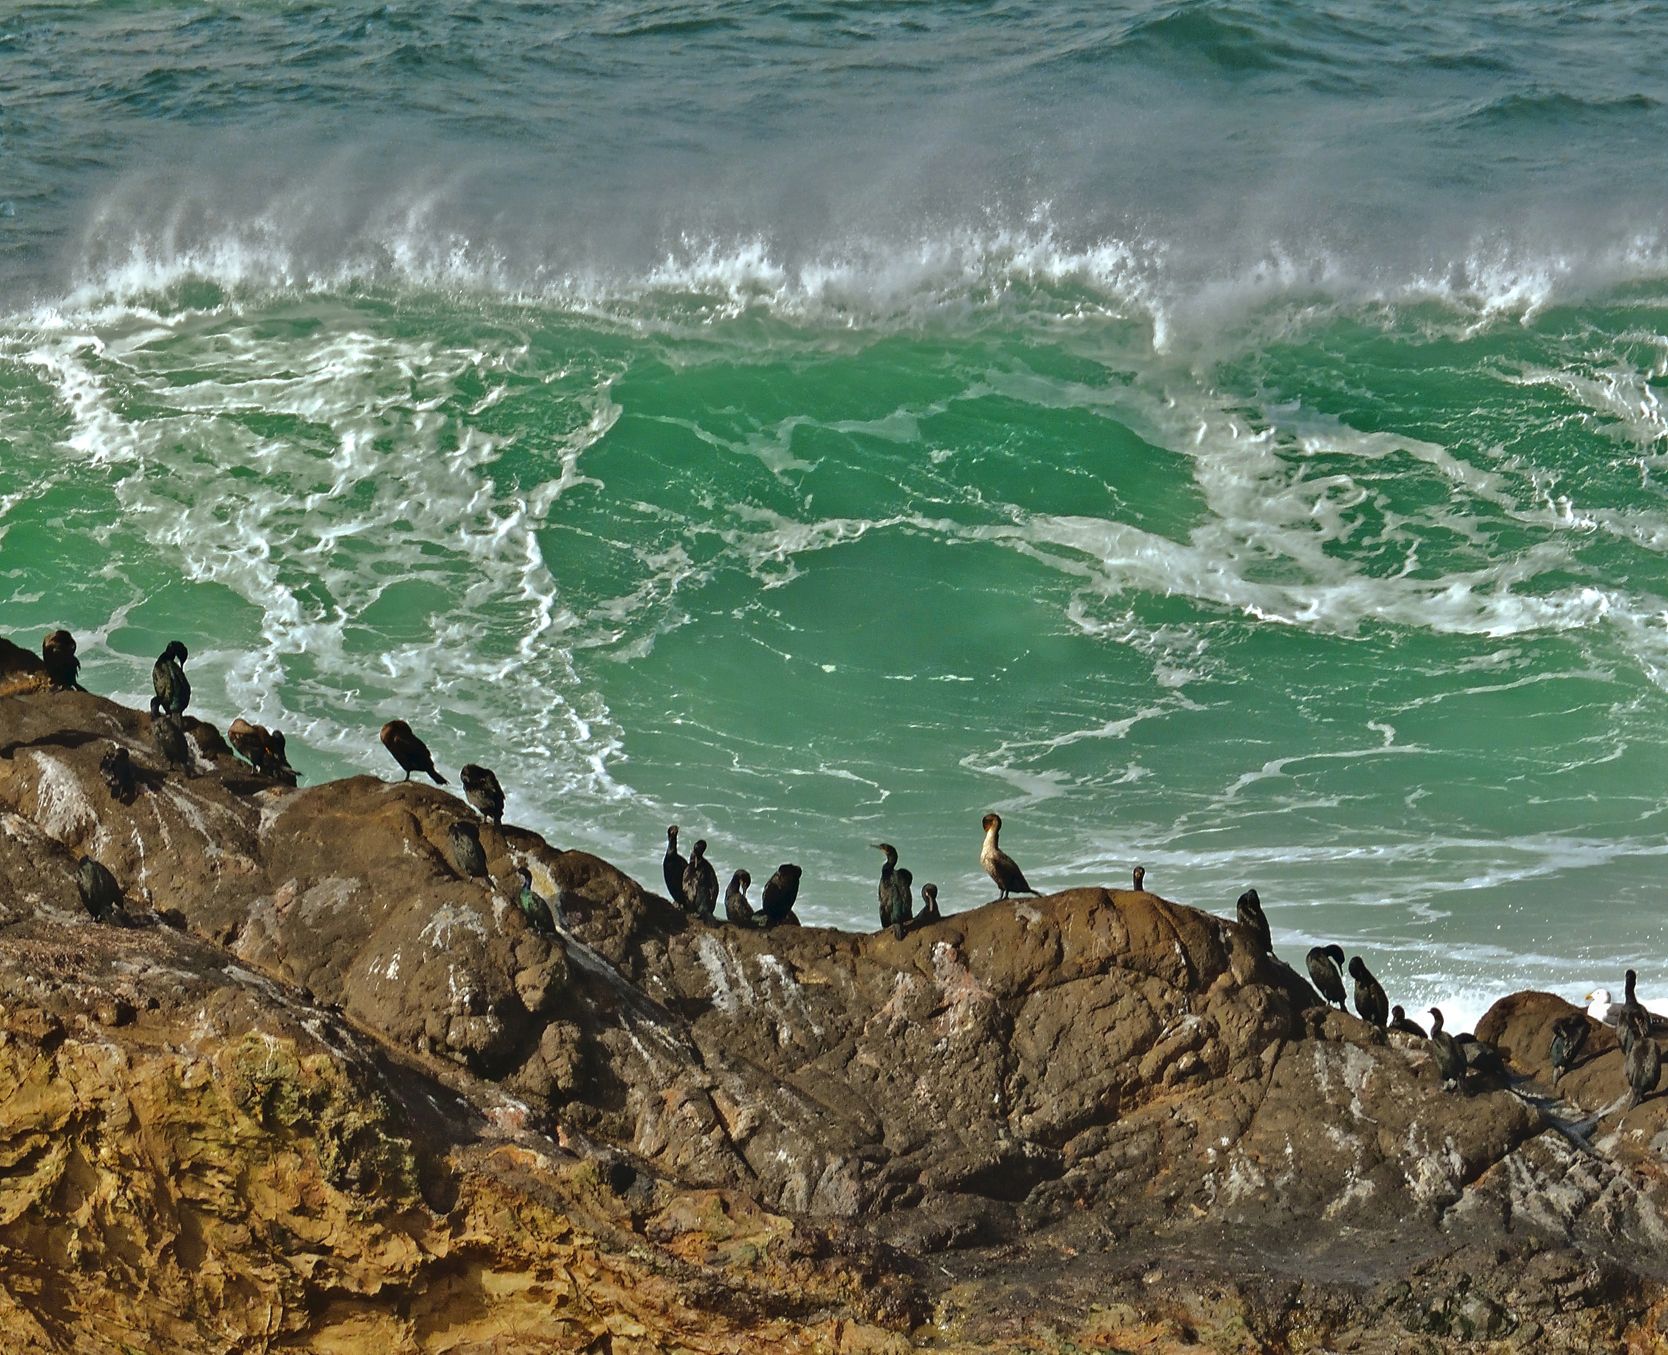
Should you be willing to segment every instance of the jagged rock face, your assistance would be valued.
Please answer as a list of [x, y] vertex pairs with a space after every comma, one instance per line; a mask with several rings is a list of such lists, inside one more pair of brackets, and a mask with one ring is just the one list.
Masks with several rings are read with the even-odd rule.
[[[1293, 1341], [1292, 1302], [1270, 1303], [1270, 1272], [1302, 1286], [1316, 1332], [1356, 1331], [1356, 1349], [1393, 1349], [1410, 1330], [1437, 1344], [1528, 1330], [1576, 1343], [1647, 1331], [1667, 1254], [1655, 1164], [1668, 1098], [1605, 1119], [1591, 1151], [1552, 1127], [1547, 1108], [1514, 1093], [1443, 1094], [1424, 1043], [1322, 1010], [1307, 984], [1223, 919], [1143, 894], [1088, 889], [976, 909], [895, 938], [792, 927], [752, 931], [695, 922], [597, 857], [556, 850], [526, 831], [479, 824], [489, 878], [467, 879], [450, 863], [447, 830], [474, 812], [442, 788], [359, 777], [296, 791], [248, 773], [208, 725], [189, 721], [196, 776], [160, 767], [145, 716], [86, 694], [36, 691], [24, 653], [16, 693], [0, 699], [0, 1001], [6, 1004], [0, 1076], [43, 1112], [0, 1143], [0, 1162], [78, 1161], [0, 1211], [0, 1248], [49, 1269], [69, 1255], [40, 1220], [65, 1228], [94, 1178], [132, 1197], [78, 1247], [131, 1259], [116, 1286], [133, 1304], [217, 1312], [227, 1329], [251, 1333], [261, 1303], [315, 1318], [258, 1330], [318, 1336], [320, 1311], [399, 1348], [471, 1348], [422, 1338], [409, 1295], [430, 1290], [473, 1311], [494, 1285], [549, 1298], [504, 1274], [539, 1273], [566, 1211], [587, 1211], [550, 1140], [628, 1153], [664, 1215], [614, 1203], [571, 1255], [610, 1255], [606, 1287], [646, 1282], [609, 1248], [641, 1243], [729, 1256], [711, 1237], [792, 1238], [826, 1258], [803, 1272], [767, 1265], [744, 1319], [725, 1300], [699, 1304], [701, 1339], [813, 1328], [809, 1307], [781, 1291], [807, 1283], [852, 1348], [884, 1348], [939, 1294], [935, 1330], [996, 1342], [1039, 1282], [1084, 1320], [1112, 1294], [1164, 1349], [1163, 1290], [1200, 1257], [1243, 1277], [1187, 1301], [1264, 1340]], [[1497, 1008], [1481, 1031], [1539, 1080], [1558, 1001], [1526, 994]], [[426, 1268], [495, 1211], [528, 1212], [541, 1220], [467, 1282]], [[98, 928], [81, 907], [72, 872], [84, 852], [115, 872], [132, 918], [182, 927]], [[1590, 1112], [1626, 1091], [1618, 1055], [1602, 1032], [1561, 1090]], [[163, 1124], [222, 1146], [204, 1185], [182, 1155], [150, 1160]], [[97, 770], [113, 743], [128, 747], [142, 786], [130, 805], [113, 801]], [[93, 1321], [0, 1291], [51, 1343]], [[558, 918], [555, 938], [531, 929], [516, 902], [524, 866]], [[206, 1295], [182, 1254], [238, 1258]], [[468, 1156], [458, 1122], [522, 1145]], [[1459, 1247], [1483, 1280], [1463, 1285], [1439, 1263]], [[551, 1348], [587, 1348], [578, 1327], [544, 1327]], [[297, 1256], [355, 1254], [351, 1276]], [[271, 1047], [276, 1091], [246, 1067]], [[1519, 1254], [1564, 1257], [1539, 1279]], [[146, 1332], [191, 1350], [185, 1331], [153, 1324]], [[402, 1304], [409, 1325], [398, 1334], [382, 1317]], [[644, 1331], [679, 1331], [658, 1308]], [[123, 1146], [106, 1167], [94, 1139]], [[504, 1350], [535, 1329], [509, 1325]]]

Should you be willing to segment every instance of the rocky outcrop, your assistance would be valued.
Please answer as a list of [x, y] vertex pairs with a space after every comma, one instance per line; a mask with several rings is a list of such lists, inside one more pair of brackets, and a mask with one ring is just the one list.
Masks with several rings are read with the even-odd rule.
[[[1625, 1083], [1607, 1032], [1552, 1096], [1545, 1052], [1559, 1000], [1529, 993], [1500, 1004], [1482, 1027], [1522, 1081], [1469, 1096], [1442, 1092], [1424, 1044], [1322, 1009], [1307, 984], [1228, 921], [1142, 893], [1088, 889], [977, 909], [896, 938], [796, 927], [757, 931], [695, 923], [603, 860], [482, 823], [488, 879], [465, 876], [447, 854], [447, 829], [473, 812], [442, 788], [361, 777], [295, 790], [253, 774], [207, 724], [188, 721], [194, 775], [164, 770], [144, 715], [87, 694], [39, 690], [22, 655], [0, 713], [0, 1318], [22, 1349], [495, 1349], [1048, 1349], [1124, 1347], [1437, 1349], [1488, 1338], [1541, 1348], [1604, 1349], [1654, 1341], [1667, 1253], [1658, 1165], [1668, 1099], [1620, 1113]], [[116, 875], [130, 926], [96, 925], [79, 904], [73, 870], [85, 852]], [[131, 804], [109, 795], [98, 764], [118, 744], [141, 770]], [[532, 929], [515, 903], [522, 867], [553, 907], [556, 936]]]

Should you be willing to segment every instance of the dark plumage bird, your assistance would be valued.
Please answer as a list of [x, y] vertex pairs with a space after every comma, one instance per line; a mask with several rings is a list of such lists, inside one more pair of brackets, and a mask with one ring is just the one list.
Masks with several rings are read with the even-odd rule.
[[1626, 1045], [1624, 1066], [1631, 1093], [1629, 1108], [1636, 1106], [1655, 1091], [1661, 1072], [1661, 1054], [1658, 1046], [1650, 1034], [1650, 1019], [1641, 1006], [1638, 1011], [1628, 1011], [1623, 1014], [1618, 1028], [1633, 1027]]
[[683, 884], [684, 873], [689, 863], [679, 850], [677, 844], [679, 829], [675, 824], [667, 828], [668, 844], [663, 860], [663, 876], [669, 899], [680, 908], [687, 909], [688, 903]]
[[42, 642], [42, 659], [49, 682], [55, 689], [80, 691], [85, 690], [78, 682], [79, 664], [76, 641], [68, 631], [60, 629], [47, 635]]
[[743, 869], [733, 873], [725, 894], [725, 911], [727, 920], [734, 925], [752, 927], [755, 920], [755, 912], [746, 895], [751, 882], [750, 874]]
[[522, 912], [534, 929], [546, 934], [554, 934], [556, 930], [553, 915], [548, 903], [533, 890], [531, 874], [524, 868], [519, 868], [518, 873], [521, 885], [518, 902]]
[[89, 856], [84, 855], [79, 859], [76, 880], [82, 902], [95, 921], [111, 921], [122, 907], [121, 890], [115, 878], [107, 868]]
[[1432, 1025], [1429, 1038], [1435, 1063], [1445, 1090], [1457, 1088], [1464, 1090], [1467, 1067], [1466, 1057], [1453, 1036], [1443, 1030], [1443, 1017], [1440, 1009], [1434, 1008], [1428, 1009], [1432, 1019]]
[[183, 770], [189, 775], [192, 768], [192, 759], [188, 741], [181, 722], [175, 718], [165, 714], [156, 716], [151, 719], [152, 738], [158, 753], [166, 765]]
[[761, 907], [767, 927], [787, 920], [792, 912], [800, 885], [802, 873], [800, 866], [785, 862], [779, 866], [763, 889]]
[[1589, 1020], [1584, 1014], [1578, 1013], [1561, 1018], [1554, 1023], [1550, 1051], [1550, 1059], [1554, 1072], [1555, 1086], [1564, 1074], [1573, 1067], [1583, 1050], [1590, 1032]]
[[448, 784], [447, 780], [435, 769], [429, 749], [414, 733], [408, 723], [402, 720], [393, 720], [385, 724], [379, 733], [383, 744], [405, 772], [402, 782], [408, 780], [413, 772], [425, 772], [436, 784]]
[[448, 843], [453, 863], [461, 873], [467, 877], [483, 878], [488, 875], [485, 854], [480, 841], [478, 829], [473, 822], [459, 821], [453, 823], [448, 830]]
[[[1624, 975], [1624, 1000], [1615, 1006], [1612, 1013], [1614, 1017], [1619, 1041], [1625, 1054], [1631, 1047], [1636, 1030], [1643, 1030], [1648, 1036], [1650, 1029], [1650, 1015], [1636, 995], [1637, 972], [1629, 968]], [[1628, 1019], [1631, 1017], [1643, 1018], [1642, 1022]]]
[[298, 782], [298, 775], [288, 763], [284, 736], [281, 732], [251, 723], [238, 716], [228, 727], [226, 737], [235, 752], [242, 756], [259, 773], [293, 786]]
[[135, 797], [138, 787], [137, 775], [126, 746], [116, 745], [100, 759], [100, 772], [113, 799], [125, 804], [131, 803]]
[[1255, 888], [1249, 888], [1239, 897], [1236, 906], [1237, 919], [1240, 925], [1248, 931], [1260, 954], [1273, 954], [1273, 950], [1270, 927], [1262, 908], [1259, 895]]
[[505, 801], [504, 793], [497, 778], [491, 770], [475, 764], [467, 764], [460, 769], [460, 782], [470, 804], [484, 817], [497, 826], [501, 825]]
[[1306, 955], [1306, 966], [1314, 986], [1328, 1004], [1334, 1005], [1340, 1010], [1346, 1010], [1346, 997], [1341, 968], [1345, 961], [1345, 953], [1339, 945], [1333, 944], [1327, 946], [1311, 948]]
[[191, 688], [184, 672], [184, 665], [188, 657], [187, 649], [179, 640], [172, 640], [165, 648], [154, 665], [152, 673], [154, 694], [149, 706], [153, 719], [163, 712], [178, 719], [185, 711], [190, 702]]
[[268, 774], [293, 787], [298, 783], [299, 775], [288, 762], [286, 740], [282, 731], [275, 728], [266, 731], [266, 754]]
[[1427, 1038], [1425, 1030], [1419, 1025], [1406, 1016], [1404, 1008], [1400, 1004], [1392, 1007], [1388, 1029], [1402, 1033], [1417, 1036], [1421, 1038]]
[[695, 844], [683, 877], [683, 889], [689, 911], [703, 919], [713, 919], [718, 899], [718, 883], [715, 869], [705, 857], [706, 840], [698, 840]]
[[980, 864], [1001, 891], [1001, 898], [1005, 900], [1011, 893], [1038, 894], [1036, 890], [1029, 885], [1017, 864], [999, 847], [999, 835], [1002, 824], [1000, 816], [994, 813], [987, 813], [982, 820], [985, 835], [980, 855]]
[[1387, 994], [1360, 957], [1356, 956], [1349, 960], [1348, 971], [1354, 981], [1354, 1004], [1360, 1017], [1381, 1029], [1387, 1028], [1389, 1013]]
[[902, 939], [913, 916], [912, 873], [905, 868], [899, 868], [894, 875], [894, 908], [892, 926], [893, 933], [897, 938]]
[[880, 874], [877, 893], [881, 928], [885, 929], [894, 925], [897, 909], [897, 885], [896, 880], [898, 853], [895, 847], [887, 843], [871, 843], [872, 847], [884, 853], [884, 861]]
[[921, 891], [922, 906], [916, 920], [917, 926], [941, 920], [938, 902], [938, 886], [934, 883], [923, 884]]
[[1144, 892], [1144, 881], [1146, 872], [1144, 867], [1138, 865], [1133, 868], [1133, 890], [1136, 892]]

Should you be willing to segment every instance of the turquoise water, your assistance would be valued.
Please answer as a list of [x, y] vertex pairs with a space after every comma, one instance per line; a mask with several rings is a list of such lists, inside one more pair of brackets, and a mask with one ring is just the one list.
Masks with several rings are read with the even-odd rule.
[[450, 772], [471, 759], [497, 768], [516, 819], [656, 880], [666, 822], [707, 837], [720, 872], [800, 861], [810, 919], [873, 926], [880, 837], [955, 910], [991, 897], [976, 864], [983, 812], [1005, 815], [1004, 842], [1039, 887], [1123, 881], [1138, 861], [1159, 893], [1222, 911], [1255, 883], [1286, 952], [1332, 938], [1365, 953], [1397, 1001], [1476, 1015], [1494, 993], [1668, 982], [1661, 903], [1668, 802], [1668, 242], [1668, 84], [1654, 55], [1668, 6], [1355, 4], [583, 5], [164, 4], [13, 6], [0, 37], [0, 631], [31, 640], [62, 624], [80, 636], [89, 687], [138, 703], [164, 642], [185, 639], [199, 713], [280, 723], [307, 779], [391, 768], [374, 730], [404, 716]]

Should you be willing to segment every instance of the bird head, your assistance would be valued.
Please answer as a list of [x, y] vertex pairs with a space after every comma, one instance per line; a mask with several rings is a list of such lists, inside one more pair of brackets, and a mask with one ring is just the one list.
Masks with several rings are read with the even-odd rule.
[[707, 845], [706, 840], [702, 839], [696, 841], [692, 850], [692, 855], [696, 857], [701, 857], [705, 852]]
[[1142, 890], [1143, 886], [1144, 877], [1146, 873], [1144, 867], [1137, 865], [1133, 871], [1133, 888], [1138, 891]]
[[669, 826], [667, 830], [668, 840], [675, 845], [679, 832], [679, 827], [675, 824]]
[[1333, 959], [1335, 963], [1341, 967], [1345, 964], [1346, 957], [1342, 947], [1334, 943], [1327, 946], [1324, 953]]
[[927, 883], [922, 886], [921, 892], [924, 899], [932, 900], [936, 900], [938, 893], [938, 886], [934, 883]]
[[984, 830], [988, 832], [994, 829], [999, 830], [1001, 826], [1002, 821], [999, 815], [993, 812], [987, 814], [983, 817], [982, 824]]
[[1364, 979], [1367, 975], [1366, 967], [1360, 956], [1350, 958], [1348, 965], [1348, 971], [1350, 975], [1358, 980]]
[[183, 665], [188, 660], [188, 652], [186, 646], [178, 640], [172, 640], [166, 647], [161, 657], [163, 661], [171, 660]]
[[1433, 1022], [1433, 1033], [1442, 1031], [1443, 1017], [1440, 1009], [1433, 1007], [1428, 1010]]

